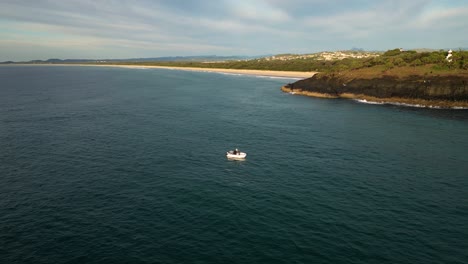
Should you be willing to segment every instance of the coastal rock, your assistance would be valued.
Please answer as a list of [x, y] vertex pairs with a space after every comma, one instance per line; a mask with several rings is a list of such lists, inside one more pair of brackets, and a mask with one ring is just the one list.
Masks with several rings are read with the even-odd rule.
[[463, 75], [425, 76], [410, 75], [406, 77], [402, 77], [383, 75], [376, 78], [367, 78], [351, 77], [350, 75], [330, 74], [318, 73], [312, 77], [289, 84], [283, 87], [284, 91], [314, 96], [323, 97], [345, 98], [370, 99], [385, 101], [398, 101], [411, 102], [411, 100], [428, 101], [428, 104], [446, 106], [447, 104], [451, 106], [468, 106], [468, 77]]

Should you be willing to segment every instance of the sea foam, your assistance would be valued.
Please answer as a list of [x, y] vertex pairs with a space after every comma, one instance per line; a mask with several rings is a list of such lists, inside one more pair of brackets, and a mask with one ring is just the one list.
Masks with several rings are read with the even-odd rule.
[[468, 110], [468, 107], [456, 107], [458, 106], [450, 107], [446, 107], [430, 105], [412, 104], [396, 102], [381, 102], [369, 101], [365, 99], [352, 99], [357, 102], [366, 104], [383, 105], [391, 105], [407, 107], [421, 108], [440, 109], [444, 109], [463, 110]]

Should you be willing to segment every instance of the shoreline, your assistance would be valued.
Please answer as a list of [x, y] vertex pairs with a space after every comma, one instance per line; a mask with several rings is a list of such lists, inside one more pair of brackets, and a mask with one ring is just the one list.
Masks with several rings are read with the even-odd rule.
[[122, 65], [123, 67], [130, 68], [154, 68], [159, 69], [180, 70], [200, 72], [209, 72], [229, 74], [235, 74], [255, 76], [281, 77], [302, 79], [311, 77], [317, 72], [308, 72], [286, 71], [280, 71], [260, 70], [238, 69], [209, 68], [187, 67], [160, 66], [140, 66], [126, 65]]
[[283, 92], [290, 93], [296, 95], [300, 95], [318, 98], [337, 99], [350, 99], [362, 103], [370, 104], [389, 105], [394, 105], [410, 107], [426, 108], [437, 109], [457, 109], [468, 110], [468, 101], [459, 102], [455, 101], [435, 100], [429, 100], [413, 98], [401, 98], [399, 97], [381, 98], [361, 94], [343, 93], [338, 95], [334, 95], [330, 94], [306, 91], [299, 89], [294, 89], [292, 90], [286, 86], [282, 86], [281, 89]]
[[286, 78], [303, 79], [311, 77], [318, 72], [309, 72], [287, 71], [280, 71], [260, 70], [238, 69], [209, 68], [189, 67], [163, 66], [136, 65], [125, 65], [103, 64], [96, 65], [90, 64], [13, 64], [11, 65], [44, 66], [80, 66], [103, 67], [115, 67], [122, 68], [145, 69], [155, 69], [178, 70], [198, 72], [209, 72], [218, 73], [239, 75], [260, 76], [271, 77]]
[[[372, 104], [385, 104], [425, 108], [450, 109], [468, 109], [468, 101], [427, 100], [426, 99], [408, 98], [393, 97], [385, 98], [374, 97], [363, 94], [343, 93], [338, 95], [323, 93], [308, 91], [296, 88], [292, 90], [286, 86], [282, 86], [281, 89], [283, 92], [300, 95], [318, 98], [337, 99], [349, 99], [363, 103]], [[30, 66], [80, 66], [103, 67], [111, 67], [137, 69], [156, 69], [177, 70], [197, 72], [208, 72], [225, 74], [242, 75], [264, 77], [272, 77], [290, 79], [303, 79], [311, 77], [318, 72], [277, 71], [261, 70], [235, 69], [211, 68], [187, 67], [165, 66], [133, 65], [125, 65], [103, 64], [96, 65], [92, 64], [15, 64], [13, 65]]]

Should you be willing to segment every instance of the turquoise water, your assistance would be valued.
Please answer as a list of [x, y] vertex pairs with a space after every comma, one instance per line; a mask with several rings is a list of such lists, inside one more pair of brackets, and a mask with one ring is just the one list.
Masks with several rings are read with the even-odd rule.
[[[167, 70], [151, 70], [102, 67], [2, 66], [0, 70], [0, 259], [2, 263], [468, 263], [468, 110], [450, 111], [361, 104], [353, 101], [316, 99], [282, 93], [279, 87], [293, 80]], [[246, 161], [228, 161], [225, 152], [236, 147], [248, 153]]]

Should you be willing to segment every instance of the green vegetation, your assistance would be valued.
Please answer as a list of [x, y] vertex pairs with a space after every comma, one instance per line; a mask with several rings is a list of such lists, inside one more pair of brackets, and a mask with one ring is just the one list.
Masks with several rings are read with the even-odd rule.
[[454, 71], [458, 72], [468, 70], [468, 64], [465, 60], [468, 56], [468, 51], [453, 51], [452, 62], [446, 61], [447, 52], [442, 50], [431, 52], [402, 51], [399, 49], [395, 49], [387, 51], [379, 56], [368, 58], [347, 58], [340, 60], [322, 60], [315, 58], [303, 58], [288, 60], [268, 60], [264, 58], [260, 59], [219, 62], [121, 62], [113, 64], [138, 65], [148, 65], [184, 67], [218, 68], [235, 69], [269, 70], [286, 71], [308, 71], [331, 72], [336, 72], [371, 69], [381, 72], [388, 71], [392, 69], [404, 67], [411, 67], [416, 69], [445, 72], [448, 71]]
[[293, 90], [306, 95], [317, 96], [329, 96], [340, 98], [364, 99], [369, 101], [382, 102], [391, 102], [447, 108], [456, 107], [468, 107], [468, 69], [465, 59], [468, 55], [468, 51], [456, 51], [446, 60], [448, 52], [443, 51], [427, 52], [403, 51], [399, 49], [395, 49], [386, 52], [377, 57], [363, 59], [349, 58], [338, 61], [333, 61], [331, 67], [312, 77], [287, 85], [283, 90], [287, 92]]

